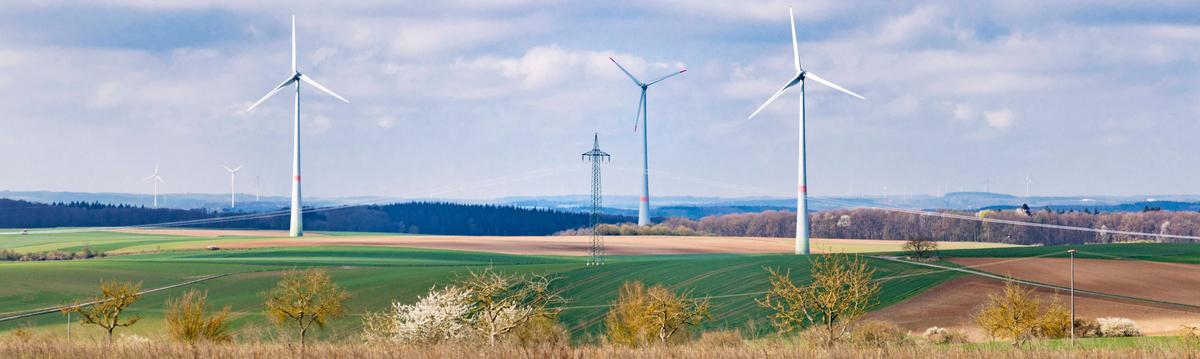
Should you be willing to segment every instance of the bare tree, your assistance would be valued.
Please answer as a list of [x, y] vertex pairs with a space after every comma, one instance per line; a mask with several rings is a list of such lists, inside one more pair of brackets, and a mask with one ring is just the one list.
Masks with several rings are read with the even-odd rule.
[[924, 237], [915, 236], [907, 240], [902, 247], [903, 250], [909, 253], [911, 257], [918, 259], [923, 259], [928, 257], [932, 252], [937, 250], [938, 246], [937, 242]]
[[805, 286], [797, 286], [790, 277], [790, 271], [782, 272], [776, 269], [767, 268], [770, 279], [771, 288], [763, 299], [755, 299], [759, 305], [772, 311], [772, 323], [782, 332], [788, 332], [812, 325], [822, 332], [824, 344], [830, 345], [843, 337], [852, 323], [863, 315], [876, 298], [881, 286], [871, 279], [875, 271], [862, 257], [842, 254], [814, 256], [810, 259], [812, 282]]
[[328, 320], [343, 315], [343, 303], [351, 295], [334, 283], [323, 269], [312, 268], [302, 271], [292, 270], [286, 271], [275, 288], [261, 294], [265, 299], [266, 314], [276, 325], [284, 326], [292, 322], [297, 328], [302, 350], [306, 349], [306, 335], [313, 326], [324, 327]]
[[78, 302], [63, 309], [63, 313], [80, 313], [82, 324], [96, 325], [106, 330], [108, 338], [111, 342], [113, 331], [118, 327], [127, 327], [131, 326], [140, 320], [140, 316], [135, 316], [125, 321], [121, 321], [120, 317], [126, 309], [140, 298], [141, 283], [108, 281], [104, 281], [100, 285], [101, 294], [88, 301]]
[[566, 302], [559, 292], [550, 288], [556, 278], [539, 275], [524, 276], [502, 273], [490, 266], [479, 272], [473, 271], [456, 285], [467, 292], [466, 300], [470, 310], [469, 316], [476, 330], [488, 338], [490, 344], [495, 345], [498, 338], [527, 323], [534, 318], [556, 318], [560, 309], [551, 307]]
[[610, 342], [618, 345], [637, 346], [652, 342], [665, 343], [678, 337], [678, 333], [711, 318], [708, 299], [693, 299], [687, 291], [677, 295], [664, 286], [658, 285], [648, 288], [642, 283], [636, 281], [623, 283], [616, 301], [612, 303], [609, 311], [605, 318], [606, 334]]

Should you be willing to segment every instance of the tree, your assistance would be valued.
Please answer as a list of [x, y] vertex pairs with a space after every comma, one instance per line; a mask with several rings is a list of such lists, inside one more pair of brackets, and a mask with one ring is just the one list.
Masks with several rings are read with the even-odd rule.
[[791, 280], [790, 271], [784, 272], [767, 267], [771, 288], [763, 298], [755, 300], [759, 305], [772, 311], [770, 317], [774, 325], [783, 333], [814, 325], [818, 327], [826, 345], [830, 345], [843, 337], [852, 323], [864, 314], [880, 290], [880, 285], [871, 279], [875, 271], [862, 257], [841, 254], [810, 257], [812, 282], [805, 286], [798, 286]]
[[616, 301], [612, 303], [605, 320], [608, 339], [611, 343], [629, 346], [637, 346], [653, 342], [666, 343], [676, 337], [677, 333], [711, 318], [708, 299], [692, 299], [687, 291], [677, 295], [664, 286], [656, 285], [647, 289], [643, 283], [635, 281], [623, 283]]
[[130, 327], [141, 319], [139, 315], [124, 321], [119, 318], [126, 309], [140, 298], [141, 283], [108, 281], [104, 281], [100, 285], [101, 294], [86, 302], [78, 302], [63, 309], [63, 313], [78, 313], [81, 317], [81, 323], [99, 326], [106, 330], [108, 338], [111, 342], [113, 331], [118, 327]]
[[906, 241], [902, 247], [903, 250], [909, 253], [911, 257], [919, 259], [925, 258], [932, 252], [937, 250], [938, 246], [937, 242], [924, 237], [912, 237]]
[[286, 271], [275, 288], [261, 294], [265, 299], [266, 315], [276, 325], [283, 326], [293, 323], [297, 328], [302, 350], [306, 347], [306, 335], [313, 325], [324, 327], [328, 320], [343, 315], [343, 302], [350, 298], [350, 294], [331, 281], [327, 272], [322, 269], [312, 268], [303, 271], [293, 270]]
[[1000, 294], [991, 294], [983, 309], [977, 314], [975, 320], [993, 338], [1011, 338], [1013, 346], [1018, 346], [1035, 337], [1063, 337], [1069, 334], [1070, 312], [1056, 300], [1048, 305], [1035, 297], [1033, 289], [1021, 286], [1010, 279]]
[[207, 312], [206, 303], [207, 293], [192, 289], [186, 292], [180, 297], [167, 300], [165, 318], [168, 332], [173, 339], [191, 345], [198, 341], [225, 342], [231, 341], [232, 337], [229, 331], [230, 307], [225, 307], [221, 312], [211, 315]]
[[490, 344], [495, 345], [498, 338], [525, 324], [535, 318], [556, 318], [560, 310], [552, 307], [566, 302], [559, 292], [550, 288], [555, 279], [541, 275], [521, 276], [499, 272], [490, 266], [479, 272], [471, 271], [467, 277], [459, 281], [457, 285], [467, 292], [467, 302], [470, 309], [469, 317], [475, 329], [481, 334], [487, 337]]
[[458, 286], [449, 286], [441, 289], [431, 288], [429, 293], [412, 304], [393, 303], [390, 312], [369, 314], [364, 317], [364, 335], [368, 341], [386, 341], [404, 343], [433, 344], [466, 338], [471, 327], [467, 316], [471, 309], [468, 299], [470, 292]]

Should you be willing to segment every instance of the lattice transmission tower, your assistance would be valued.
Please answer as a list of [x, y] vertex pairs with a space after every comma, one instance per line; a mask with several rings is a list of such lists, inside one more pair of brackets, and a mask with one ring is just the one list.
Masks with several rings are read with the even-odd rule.
[[594, 134], [594, 147], [589, 151], [582, 154], [582, 159], [591, 163], [592, 169], [591, 206], [590, 210], [589, 223], [592, 229], [591, 238], [591, 245], [589, 251], [589, 259], [587, 265], [591, 266], [596, 265], [602, 265], [604, 262], [604, 247], [603, 236], [598, 232], [598, 227], [601, 222], [602, 198], [601, 173], [601, 164], [610, 160], [610, 155], [599, 149], [598, 140], [598, 134]]

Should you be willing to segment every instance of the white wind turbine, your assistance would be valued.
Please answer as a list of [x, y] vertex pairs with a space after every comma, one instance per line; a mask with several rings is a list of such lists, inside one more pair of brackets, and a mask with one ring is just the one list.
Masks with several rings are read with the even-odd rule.
[[1027, 171], [1027, 174], [1025, 178], [1025, 196], [1027, 199], [1030, 195], [1030, 186], [1033, 181], [1032, 181], [1029, 173]]
[[806, 169], [805, 140], [805, 113], [804, 109], [805, 89], [805, 80], [812, 80], [860, 99], [865, 99], [864, 97], [806, 71], [801, 66], [798, 54], [798, 47], [794, 16], [791, 7], [790, 9], [794, 66], [796, 73], [793, 78], [771, 96], [756, 110], [748, 118], [752, 118], [780, 96], [788, 89], [799, 84], [800, 97], [799, 114], [799, 162], [797, 208], [797, 224], [795, 250], [795, 254], [809, 254], [809, 222], [807, 204]]
[[301, 188], [300, 135], [300, 82], [304, 82], [348, 104], [350, 101], [333, 92], [309, 77], [298, 71], [296, 57], [295, 15], [292, 19], [291, 56], [291, 67], [292, 73], [289, 78], [285, 80], [248, 108], [247, 113], [289, 85], [295, 85], [293, 132], [293, 175], [290, 220], [290, 229], [289, 233], [291, 237], [299, 237], [303, 235]]
[[231, 208], [236, 208], [236, 174], [244, 165], [238, 165], [237, 167], [232, 169], [227, 166], [221, 166], [230, 173], [231, 189]]
[[639, 119], [641, 120], [643, 131], [643, 168], [642, 195], [640, 198], [638, 224], [640, 226], [646, 226], [650, 224], [649, 194], [648, 177], [648, 120], [646, 116], [647, 112], [647, 91], [648, 87], [671, 77], [678, 75], [687, 71], [685, 68], [678, 71], [664, 76], [648, 83], [643, 83], [635, 77], [622, 66], [610, 57], [610, 60], [636, 84], [641, 90], [639, 105], [638, 110], [635, 116], [635, 125], [634, 129], [636, 133]]
[[144, 178], [144, 181], [151, 181], [153, 184], [153, 207], [157, 209], [157, 195], [158, 197], [157, 184], [160, 183], [166, 183], [159, 174], [159, 166], [156, 162], [153, 175]]

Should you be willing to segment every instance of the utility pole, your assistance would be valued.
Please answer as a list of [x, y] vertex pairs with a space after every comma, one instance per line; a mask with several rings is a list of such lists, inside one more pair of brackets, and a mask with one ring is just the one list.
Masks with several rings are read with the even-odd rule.
[[1070, 318], [1070, 338], [1072, 349], [1075, 344], [1075, 324], [1074, 285], [1075, 272], [1074, 269], [1074, 259], [1076, 251], [1074, 248], [1067, 251], [1070, 256]]
[[602, 199], [601, 174], [601, 164], [610, 160], [610, 155], [599, 149], [598, 142], [598, 134], [594, 134], [594, 144], [591, 150], [582, 154], [582, 159], [591, 163], [592, 169], [591, 194], [591, 204], [589, 220], [592, 229], [591, 238], [591, 245], [589, 251], [589, 259], [587, 263], [588, 266], [595, 266], [602, 265], [604, 261], [604, 249], [603, 236], [598, 232], [598, 227], [601, 221]]

